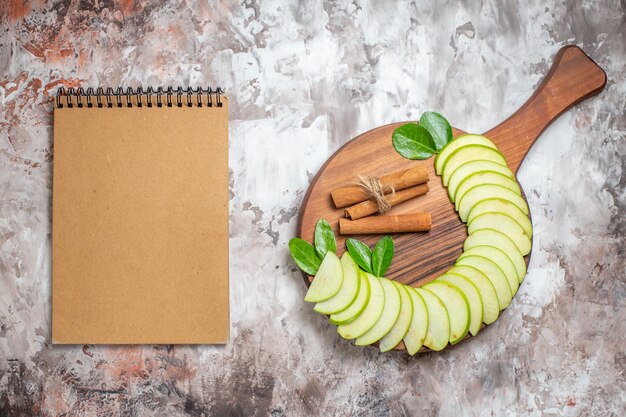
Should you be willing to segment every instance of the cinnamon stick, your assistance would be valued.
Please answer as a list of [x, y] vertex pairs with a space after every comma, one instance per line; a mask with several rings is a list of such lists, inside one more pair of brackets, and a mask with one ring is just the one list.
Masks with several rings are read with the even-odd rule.
[[[412, 168], [393, 173], [380, 177], [380, 181], [384, 192], [389, 193], [393, 190], [398, 191], [413, 186], [427, 182], [429, 178], [426, 168], [422, 166], [417, 166]], [[335, 189], [330, 193], [336, 208], [342, 208], [367, 200], [371, 197], [366, 190], [359, 186], [348, 186]]]
[[345, 235], [372, 234], [396, 233], [411, 232], [422, 232], [431, 230], [432, 224], [431, 213], [412, 213], [410, 214], [372, 216], [356, 220], [351, 220], [343, 218], [339, 218], [339, 230], [340, 234]]
[[[429, 189], [427, 184], [421, 184], [416, 186], [411, 187], [395, 192], [396, 193], [385, 194], [385, 197], [391, 207], [413, 198], [427, 193]], [[371, 200], [367, 200], [350, 207], [345, 210], [345, 217], [352, 220], [356, 220], [378, 212], [379, 210], [377, 203]]]

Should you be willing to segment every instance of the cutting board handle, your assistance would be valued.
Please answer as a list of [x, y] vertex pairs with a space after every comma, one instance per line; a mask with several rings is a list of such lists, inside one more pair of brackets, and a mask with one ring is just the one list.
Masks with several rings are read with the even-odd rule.
[[526, 101], [522, 107], [506, 120], [485, 134], [499, 146], [504, 141], [516, 141], [515, 145], [508, 144], [509, 154], [505, 156], [510, 167], [516, 171], [530, 148], [542, 132], [557, 118], [565, 111], [574, 105], [587, 98], [599, 93], [605, 86], [607, 78], [604, 70], [600, 67], [578, 47], [574, 45], [569, 45], [560, 49], [555, 58], [551, 68], [533, 95]]

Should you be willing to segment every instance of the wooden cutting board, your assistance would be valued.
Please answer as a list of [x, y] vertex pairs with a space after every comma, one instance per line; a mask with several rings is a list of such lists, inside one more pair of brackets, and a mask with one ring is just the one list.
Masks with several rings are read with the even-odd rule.
[[[355, 181], [358, 175], [379, 176], [419, 165], [426, 167], [430, 177], [428, 193], [394, 207], [388, 214], [398, 214], [414, 212], [431, 212], [433, 228], [429, 233], [409, 233], [392, 235], [395, 246], [395, 257], [385, 277], [405, 284], [420, 286], [442, 274], [451, 267], [462, 252], [463, 242], [467, 236], [466, 225], [462, 223], [447, 196], [446, 190], [434, 170], [434, 157], [423, 161], [404, 160], [393, 148], [391, 139], [393, 131], [407, 121], [379, 127], [364, 133], [351, 140], [333, 154], [321, 168], [311, 183], [301, 207], [297, 235], [312, 243], [316, 223], [321, 217], [329, 221], [337, 236], [338, 256], [345, 251], [345, 237], [338, 234], [338, 219], [344, 215], [344, 209], [335, 209], [330, 197], [330, 190]], [[495, 143], [506, 159], [510, 168], [516, 172], [531, 146], [552, 121], [565, 111], [577, 103], [600, 92], [606, 84], [606, 73], [577, 46], [564, 46], [557, 54], [550, 70], [534, 93], [519, 110], [503, 122], [484, 134]], [[356, 237], [372, 247], [381, 235], [361, 235]], [[452, 133], [456, 136], [465, 132], [455, 128]], [[305, 282], [309, 286], [311, 278], [305, 275]]]

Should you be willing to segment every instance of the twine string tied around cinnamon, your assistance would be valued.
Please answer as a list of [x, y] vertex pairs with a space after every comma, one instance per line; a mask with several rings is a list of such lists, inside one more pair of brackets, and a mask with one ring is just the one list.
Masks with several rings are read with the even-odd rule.
[[[374, 201], [378, 208], [378, 212], [381, 214], [385, 214], [393, 207], [385, 195], [385, 189], [381, 182], [380, 177], [368, 177], [360, 175], [358, 177], [359, 181], [355, 183], [366, 192], [370, 199]], [[395, 195], [395, 191], [393, 186], [391, 186], [390, 191], [391, 195]]]

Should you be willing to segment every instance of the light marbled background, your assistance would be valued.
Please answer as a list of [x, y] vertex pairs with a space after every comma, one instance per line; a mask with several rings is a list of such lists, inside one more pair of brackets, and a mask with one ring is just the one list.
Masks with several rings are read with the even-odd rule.
[[[626, 116], [626, 3], [616, 1], [396, 2], [244, 1], [203, 2], [121, 1], [36, 1], [2, 0], [0, 16], [0, 415], [91, 416], [267, 415], [462, 416], [514, 415], [619, 416], [626, 415], [626, 219]], [[606, 91], [566, 113], [540, 137], [518, 175], [527, 193], [535, 225], [534, 247], [528, 275], [510, 308], [481, 336], [445, 351], [411, 358], [402, 353], [379, 354], [374, 348], [356, 348], [339, 338], [325, 320], [301, 300], [306, 288], [288, 256], [287, 243], [295, 231], [297, 212], [308, 183], [328, 156], [351, 137], [382, 124], [415, 118], [427, 108], [442, 112], [459, 128], [480, 133], [507, 117], [532, 93], [562, 44], [578, 44], [608, 72]], [[106, 347], [51, 347], [50, 342], [50, 207], [52, 160], [51, 97], [59, 86], [219, 85], [229, 92], [231, 107], [231, 267], [232, 341], [226, 348], [173, 346]]]

